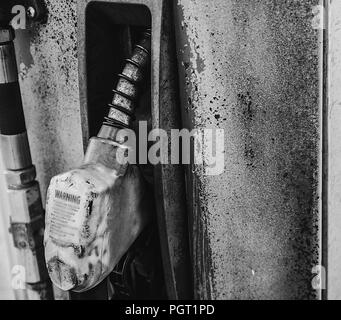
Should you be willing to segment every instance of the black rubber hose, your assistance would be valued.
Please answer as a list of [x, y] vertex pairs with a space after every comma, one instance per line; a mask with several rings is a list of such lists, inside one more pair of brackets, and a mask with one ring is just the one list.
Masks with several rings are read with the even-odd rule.
[[18, 72], [16, 62], [15, 52], [13, 40], [14, 36], [13, 30], [9, 27], [5, 28], [0, 28], [0, 32], [6, 32], [8, 36], [0, 38], [0, 134], [7, 135], [13, 135], [20, 134], [26, 131], [20, 88], [18, 80]]
[[5, 135], [13, 135], [20, 134], [26, 131], [24, 115], [19, 85], [16, 81], [12, 83], [0, 84], [0, 134]]
[[0, 28], [8, 27], [10, 22], [12, 18], [11, 9], [11, 5], [12, 7], [11, 1], [7, 0], [1, 0], [0, 7]]

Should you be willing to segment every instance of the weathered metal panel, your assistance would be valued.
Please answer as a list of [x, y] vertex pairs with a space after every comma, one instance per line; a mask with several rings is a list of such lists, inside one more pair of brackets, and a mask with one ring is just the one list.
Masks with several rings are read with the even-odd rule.
[[86, 135], [86, 130], [83, 131], [81, 119], [85, 114], [80, 112], [78, 80], [77, 41], [76, 29], [77, 25], [76, 1], [71, 0], [53, 1], [46, 1], [49, 14], [47, 23], [29, 26], [24, 30], [17, 30], [16, 48], [18, 57], [18, 64], [20, 71], [20, 82], [23, 99], [24, 109], [33, 161], [37, 169], [37, 176], [40, 183], [44, 202], [47, 186], [52, 176], [70, 169], [81, 163], [83, 156], [83, 134]]
[[340, 124], [341, 120], [341, 30], [340, 26], [341, 22], [341, 1], [330, 1], [329, 14], [329, 57], [328, 61], [329, 65], [328, 73], [329, 103], [328, 115], [329, 145], [329, 163], [328, 186], [328, 226], [327, 230], [328, 234], [328, 279], [327, 283], [328, 293], [328, 299], [341, 299], [341, 279], [340, 275], [341, 255], [341, 196], [340, 192], [341, 188], [341, 128]]
[[320, 263], [319, 225], [320, 221], [319, 185], [320, 139], [320, 58], [319, 31], [312, 28], [313, 7], [318, 1], [272, 0], [177, 0], [175, 7], [177, 11], [178, 45], [181, 84], [184, 90], [182, 99], [185, 125], [189, 128], [221, 128], [225, 130], [225, 172], [217, 176], [204, 176], [198, 172], [189, 173], [189, 188], [192, 192], [192, 250], [195, 270], [195, 289], [197, 298], [228, 299], [315, 299], [316, 294], [311, 285], [313, 266]]
[[[318, 1], [286, 0], [277, 1], [263, 0], [177, 0], [175, 8], [178, 14], [180, 78], [185, 92], [183, 96], [185, 121], [187, 127], [220, 127], [225, 129], [225, 171], [222, 175], [209, 177], [193, 175], [193, 217], [192, 221], [193, 253], [196, 278], [196, 296], [212, 298], [315, 298], [315, 293], [311, 287], [311, 267], [320, 261], [318, 229], [320, 215], [318, 197], [320, 118], [318, 31], [311, 28], [312, 8]], [[18, 32], [17, 49], [25, 113], [33, 160], [36, 166], [43, 196], [50, 178], [54, 175], [79, 165], [83, 158], [83, 143], [87, 140], [86, 109], [79, 104], [76, 34], [76, 0], [47, 0], [49, 23]], [[337, 108], [330, 109], [331, 125], [335, 133], [330, 147], [338, 149]], [[337, 199], [338, 167], [336, 155], [330, 164], [335, 170], [333, 199]], [[338, 223], [330, 236], [332, 249], [337, 259]], [[335, 45], [335, 82], [337, 78], [337, 49]], [[338, 199], [331, 212], [336, 218]], [[335, 103], [330, 106], [338, 104], [338, 96], [335, 88]], [[335, 33], [337, 30], [337, 12], [335, 11]], [[155, 51], [159, 52], [158, 44], [154, 44]], [[337, 274], [337, 268], [330, 270]]]
[[[46, 190], [52, 176], [70, 169], [80, 164], [83, 158], [83, 144], [87, 137], [87, 130], [86, 113], [81, 111], [79, 99], [77, 47], [77, 17], [75, 0], [47, 0], [48, 19], [46, 24], [39, 24], [27, 25], [26, 30], [16, 30], [16, 48], [18, 65], [20, 73], [20, 82], [27, 128], [33, 162], [36, 166], [38, 180], [40, 184], [43, 203], [45, 203]], [[58, 300], [68, 297], [56, 289], [54, 294]]]

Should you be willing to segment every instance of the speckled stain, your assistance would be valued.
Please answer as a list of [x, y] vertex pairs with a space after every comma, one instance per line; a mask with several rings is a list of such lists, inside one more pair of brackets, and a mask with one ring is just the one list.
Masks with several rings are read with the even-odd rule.
[[320, 220], [318, 192], [319, 126], [320, 109], [318, 84], [319, 74], [318, 32], [311, 27], [312, 8], [319, 1], [221, 0], [210, 1], [196, 0], [177, 0], [177, 6], [179, 39], [180, 73], [186, 77], [182, 82], [183, 88], [184, 120], [187, 127], [218, 127], [225, 129], [225, 171], [221, 176], [205, 177], [197, 171], [192, 176], [194, 188], [193, 194], [192, 227], [196, 296], [217, 299], [227, 298], [232, 299], [312, 299], [317, 296], [311, 286], [311, 267], [319, 263], [320, 255], [318, 228]]
[[33, 160], [37, 168], [38, 178], [42, 189], [43, 202], [45, 202], [46, 189], [52, 176], [76, 166], [83, 160], [83, 149], [79, 100], [76, 25], [77, 20], [76, 9], [76, 1], [64, 0], [60, 1], [48, 0], [46, 2], [49, 14], [47, 24], [28, 25], [27, 30], [18, 30], [16, 42], [17, 57], [20, 74], [20, 79], [25, 115]]

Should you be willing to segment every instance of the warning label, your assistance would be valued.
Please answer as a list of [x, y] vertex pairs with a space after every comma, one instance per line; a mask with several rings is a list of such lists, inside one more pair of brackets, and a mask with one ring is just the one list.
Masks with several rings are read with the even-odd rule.
[[81, 197], [63, 191], [55, 190], [55, 194], [53, 199], [51, 199], [52, 203], [50, 215], [50, 228], [49, 230], [51, 238], [52, 238], [58, 241], [69, 242], [73, 243], [77, 242], [79, 230], [77, 220], [77, 215], [80, 209]]

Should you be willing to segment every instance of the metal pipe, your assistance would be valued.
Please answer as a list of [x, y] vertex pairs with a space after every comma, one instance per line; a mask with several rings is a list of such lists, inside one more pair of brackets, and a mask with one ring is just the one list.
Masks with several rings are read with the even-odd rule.
[[44, 214], [38, 182], [35, 180], [36, 174], [35, 168], [32, 162], [25, 122], [20, 90], [14, 46], [14, 32], [11, 27], [0, 27], [0, 145], [2, 152], [4, 166], [6, 170], [4, 175], [7, 183], [8, 193], [11, 210], [10, 219], [10, 228], [13, 238], [13, 242], [18, 254], [18, 262], [25, 271], [26, 290], [28, 299], [47, 299], [52, 298], [52, 290], [43, 258], [43, 242]]

